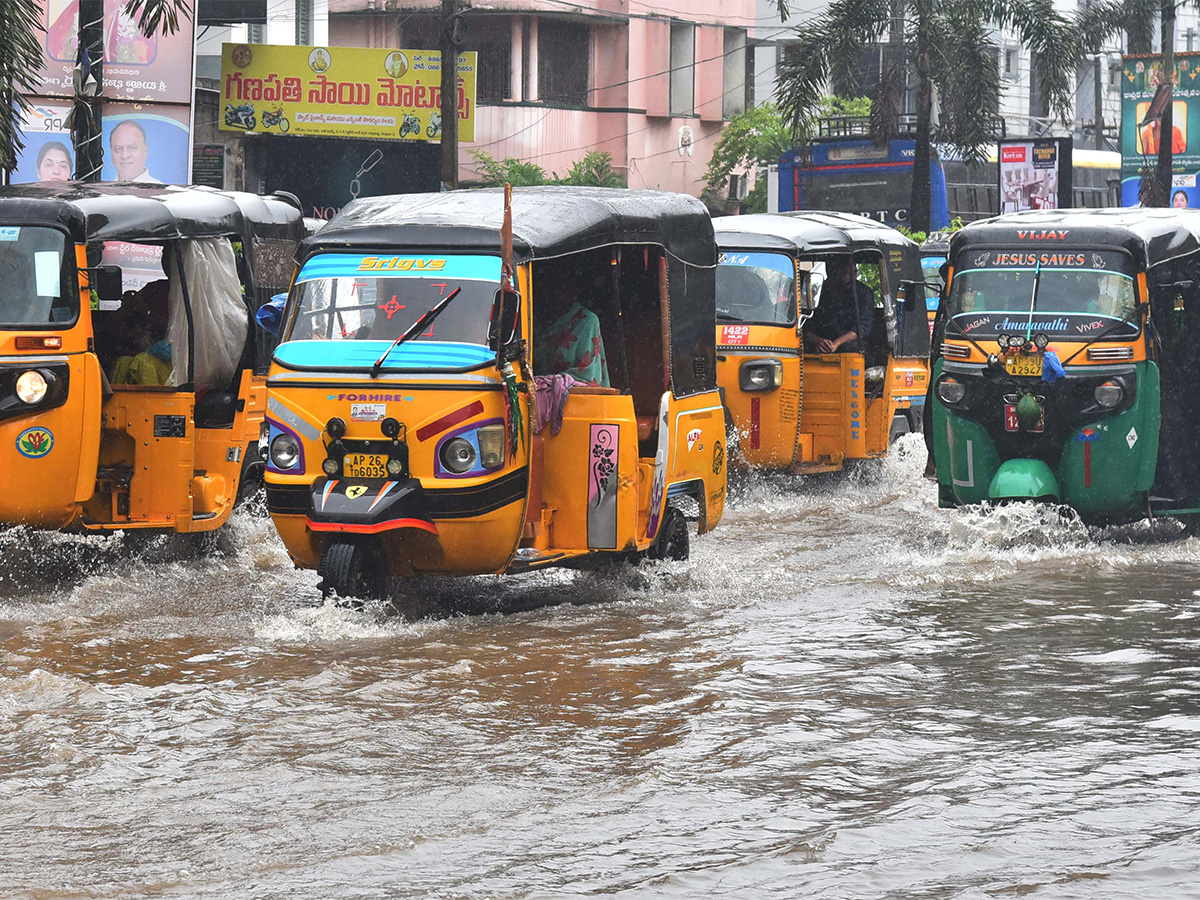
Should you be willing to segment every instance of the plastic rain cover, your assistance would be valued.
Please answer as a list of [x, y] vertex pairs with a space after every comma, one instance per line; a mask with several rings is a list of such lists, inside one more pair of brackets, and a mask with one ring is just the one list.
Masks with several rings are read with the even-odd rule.
[[[243, 353], [248, 327], [248, 314], [238, 277], [233, 249], [227, 238], [203, 238], [181, 241], [180, 247], [185, 275], [189, 289], [195, 335], [194, 390], [228, 389]], [[170, 272], [168, 340], [171, 344], [173, 369], [168, 384], [177, 385], [186, 381], [188, 368], [187, 316], [183, 301], [182, 287], [175, 271], [175, 255], [169, 250], [163, 255]]]

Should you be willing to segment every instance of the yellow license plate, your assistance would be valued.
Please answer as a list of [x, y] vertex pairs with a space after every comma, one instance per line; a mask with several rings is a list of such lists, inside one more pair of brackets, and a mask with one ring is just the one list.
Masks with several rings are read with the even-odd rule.
[[343, 475], [347, 478], [387, 478], [386, 464], [388, 458], [382, 454], [361, 454], [352, 453], [344, 455], [343, 464]]
[[1021, 354], [1007, 358], [1006, 369], [1009, 375], [1020, 376], [1033, 376], [1038, 377], [1042, 376], [1043, 359], [1040, 355]]

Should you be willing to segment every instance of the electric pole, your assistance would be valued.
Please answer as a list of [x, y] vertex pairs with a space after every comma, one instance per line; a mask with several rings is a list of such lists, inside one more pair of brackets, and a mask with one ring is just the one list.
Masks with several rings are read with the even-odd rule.
[[75, 151], [75, 178], [84, 181], [100, 181], [103, 162], [102, 129], [103, 53], [103, 0], [79, 0], [77, 68], [74, 87], [75, 94], [72, 115], [72, 128]]
[[442, 28], [440, 45], [441, 63], [441, 178], [445, 190], [453, 190], [458, 188], [457, 52], [461, 42], [461, 17], [458, 12], [456, 0], [441, 0]]
[[1171, 206], [1171, 197], [1173, 182], [1173, 95], [1175, 70], [1174, 57], [1175, 23], [1175, 0], [1161, 0], [1161, 29], [1162, 59], [1160, 75], [1161, 83], [1168, 86], [1167, 100], [1160, 119], [1159, 140], [1157, 163], [1158, 168], [1157, 175], [1161, 205], [1167, 207]]

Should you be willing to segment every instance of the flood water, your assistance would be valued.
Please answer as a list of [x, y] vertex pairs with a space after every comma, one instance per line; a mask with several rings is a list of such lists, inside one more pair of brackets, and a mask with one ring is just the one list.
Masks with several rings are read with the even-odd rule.
[[625, 897], [1155, 898], [1200, 896], [1200, 543], [1168, 525], [1093, 532], [1046, 509], [1018, 506], [990, 513], [938, 511], [919, 437], [907, 437], [882, 466], [835, 479], [757, 479], [732, 503], [719, 530], [694, 542], [691, 561], [605, 575], [552, 572], [511, 580], [484, 578], [419, 588], [452, 613], [409, 621], [377, 609], [359, 613], [316, 604], [316, 576], [292, 569], [267, 520], [243, 512], [221, 540], [204, 545], [0, 534], [0, 898], [545, 898], [600, 894]]

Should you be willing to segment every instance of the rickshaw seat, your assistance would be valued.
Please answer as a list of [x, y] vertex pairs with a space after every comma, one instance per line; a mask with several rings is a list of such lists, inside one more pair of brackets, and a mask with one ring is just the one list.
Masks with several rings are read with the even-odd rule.
[[232, 426], [235, 418], [237, 396], [233, 392], [209, 390], [197, 397], [194, 408], [194, 422], [196, 427], [203, 428], [220, 428]]
[[576, 384], [571, 387], [569, 393], [577, 394], [600, 395], [620, 395], [621, 391], [616, 388], [585, 384]]

